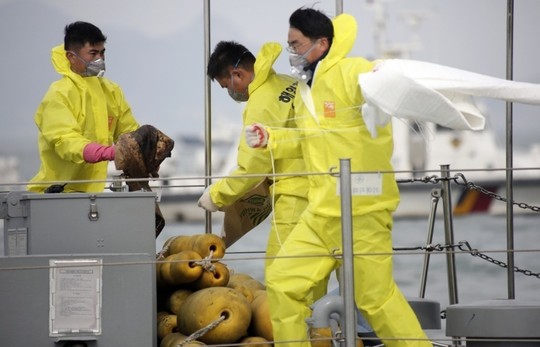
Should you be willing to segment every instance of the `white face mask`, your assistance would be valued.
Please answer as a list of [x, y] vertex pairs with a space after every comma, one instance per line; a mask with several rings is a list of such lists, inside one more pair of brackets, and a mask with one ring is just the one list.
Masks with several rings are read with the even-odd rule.
[[315, 48], [315, 42], [305, 53], [301, 55], [292, 51], [289, 55], [289, 60], [291, 67], [291, 75], [297, 79], [301, 81], [308, 82], [312, 77], [312, 71], [307, 69], [309, 63], [305, 57]]
[[87, 63], [86, 64], [86, 76], [91, 77], [91, 76], [102, 77], [106, 71], [105, 62], [103, 59], [99, 58], [95, 60]]
[[82, 75], [85, 77], [102, 77], [106, 71], [104, 59], [100, 58], [97, 59], [92, 61], [87, 61], [74, 52], [70, 52], [72, 53], [78, 58], [85, 63], [86, 69], [84, 73]]

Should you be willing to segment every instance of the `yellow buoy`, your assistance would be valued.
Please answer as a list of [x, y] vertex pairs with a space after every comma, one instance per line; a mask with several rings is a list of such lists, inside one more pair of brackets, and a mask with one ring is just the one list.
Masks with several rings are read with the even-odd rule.
[[163, 338], [167, 335], [177, 331], [177, 316], [172, 314], [164, 315], [160, 320], [159, 319], [157, 332], [158, 338], [162, 339]]
[[243, 338], [240, 342], [240, 344], [244, 347], [272, 347], [272, 343], [269, 341], [262, 337], [256, 336], [248, 336], [250, 337]]
[[225, 251], [225, 244], [222, 238], [214, 234], [206, 233], [208, 234], [203, 234], [194, 236], [192, 242], [192, 249], [198, 253], [204, 258], [209, 257], [212, 259], [220, 259], [224, 257]]
[[[334, 335], [333, 337], [332, 327], [320, 327], [318, 328], [309, 328], [309, 334], [311, 339], [311, 343], [312, 347], [331, 347], [334, 345], [333, 342]], [[356, 347], [365, 347], [361, 339], [357, 338], [356, 341]]]
[[258, 281], [252, 278], [245, 278], [237, 276], [232, 276], [229, 280], [227, 287], [232, 288], [242, 293], [246, 298], [248, 302], [252, 302], [254, 298], [254, 294], [259, 290], [264, 290], [265, 286]]
[[242, 294], [233, 289], [225, 287], [210, 287], [196, 291], [187, 298], [181, 307], [178, 316], [178, 328], [180, 332], [188, 336], [197, 331], [203, 328], [207, 328], [214, 324], [218, 324], [197, 339], [208, 344], [233, 343], [237, 341], [242, 337], [246, 336], [251, 319], [251, 309], [249, 304]]
[[266, 290], [260, 290], [262, 291], [257, 291], [255, 297], [251, 303], [252, 317], [250, 329], [254, 335], [262, 337], [269, 341], [273, 341], [273, 331], [270, 318], [270, 313], [268, 300]]
[[161, 260], [170, 255], [171, 254], [170, 249], [171, 244], [174, 240], [177, 237], [175, 236], [168, 238], [164, 243], [162, 249], [158, 254], [157, 260]]
[[156, 321], [159, 325], [160, 320], [166, 316], [171, 314], [169, 313], [171, 312], [163, 311], [159, 311], [157, 314]]
[[242, 280], [255, 280], [251, 275], [244, 273], [239, 272], [231, 271], [230, 279], [231, 281]]
[[167, 240], [165, 245], [167, 246], [167, 250], [169, 254], [175, 254], [185, 250], [192, 250], [192, 245], [191, 245], [193, 237], [193, 235], [178, 235], [180, 236], [175, 236]]
[[226, 286], [229, 281], [229, 271], [228, 267], [224, 264], [220, 262], [212, 263], [213, 271], [205, 269], [200, 277], [195, 281], [191, 284], [194, 288], [199, 289], [211, 287]]
[[180, 333], [172, 333], [166, 336], [161, 340], [160, 347], [178, 347], [181, 343], [183, 347], [194, 347], [203, 346], [206, 345], [202, 342], [197, 340], [193, 340], [189, 342], [182, 344], [185, 339], [187, 338], [186, 336]]
[[332, 347], [332, 340], [333, 336], [331, 327], [322, 327], [320, 328], [310, 328], [309, 333], [312, 347]]
[[178, 289], [173, 292], [168, 298], [166, 305], [168, 311], [176, 315], [179, 312], [180, 308], [187, 298], [187, 297], [193, 293], [193, 291], [188, 289]]
[[161, 278], [170, 285], [178, 285], [192, 282], [199, 278], [202, 274], [203, 270], [200, 264], [196, 263], [203, 259], [197, 252], [190, 250], [186, 250], [179, 253], [173, 254], [164, 259], [166, 262], [162, 264], [161, 271]]

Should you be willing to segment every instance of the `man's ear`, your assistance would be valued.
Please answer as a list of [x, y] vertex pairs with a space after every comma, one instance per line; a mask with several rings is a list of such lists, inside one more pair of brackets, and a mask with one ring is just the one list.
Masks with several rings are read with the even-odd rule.
[[235, 79], [241, 78], [241, 75], [238, 69], [238, 68], [236, 69], [231, 69], [229, 74], [230, 78]]
[[75, 55], [71, 52], [70, 51], [66, 51], [66, 57], [71, 64], [72, 64], [74, 63], [74, 59], [76, 59]]
[[250, 77], [250, 73], [242, 67], [237, 67], [236, 69], [232, 70], [232, 74], [238, 77], [239, 79], [244, 80]]
[[325, 51], [329, 49], [329, 42], [328, 38], [324, 37], [323, 37], [319, 39], [320, 41], [321, 46], [324, 52]]

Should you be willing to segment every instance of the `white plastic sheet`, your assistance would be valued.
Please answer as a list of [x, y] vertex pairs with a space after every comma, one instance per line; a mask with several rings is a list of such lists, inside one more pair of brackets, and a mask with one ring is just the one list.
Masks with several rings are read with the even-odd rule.
[[483, 130], [485, 126], [485, 118], [474, 102], [474, 97], [494, 98], [512, 102], [531, 104], [540, 104], [540, 84], [527, 83], [507, 80], [436, 64], [412, 60], [391, 59], [382, 61], [371, 72], [359, 74], [359, 84], [366, 103], [362, 107], [363, 118], [373, 138], [377, 136], [376, 127], [387, 123], [393, 116], [399, 118], [433, 122], [449, 128], [460, 130]]

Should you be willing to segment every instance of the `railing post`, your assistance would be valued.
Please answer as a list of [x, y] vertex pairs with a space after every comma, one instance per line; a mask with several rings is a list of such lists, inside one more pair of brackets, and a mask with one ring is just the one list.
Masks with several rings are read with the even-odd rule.
[[[451, 194], [450, 181], [447, 179], [442, 180], [442, 193], [444, 217], [445, 241], [447, 245], [454, 245], [453, 221], [452, 210]], [[447, 270], [449, 294], [449, 303], [450, 305], [458, 303], [458, 295], [456, 274], [455, 265], [455, 256], [453, 251], [446, 253], [447, 261]], [[441, 177], [444, 178], [449, 178], [449, 165], [441, 165]]]
[[350, 159], [340, 159], [340, 185], [342, 236], [343, 267], [341, 283], [343, 290], [345, 333], [345, 343], [346, 347], [356, 347], [356, 316], [354, 294], [354, 265], [353, 260], [352, 215], [352, 211], [351, 202], [352, 198], [351, 187], [351, 172]]

